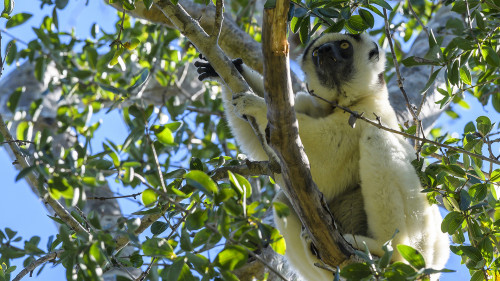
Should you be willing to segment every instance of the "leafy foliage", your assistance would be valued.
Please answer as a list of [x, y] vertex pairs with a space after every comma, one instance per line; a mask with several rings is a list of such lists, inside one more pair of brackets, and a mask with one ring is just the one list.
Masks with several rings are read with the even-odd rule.
[[[137, 268], [147, 273], [148, 280], [239, 280], [233, 272], [251, 260], [249, 253], [259, 252], [269, 244], [279, 255], [285, 252], [286, 244], [278, 230], [263, 221], [264, 215], [272, 205], [280, 215], [286, 216], [290, 211], [283, 204], [271, 203], [275, 189], [266, 177], [246, 178], [231, 169], [245, 164], [222, 115], [222, 104], [217, 94], [220, 89], [210, 83], [197, 94], [179, 91], [186, 79], [183, 72], [198, 53], [176, 30], [133, 19], [126, 13], [115, 16], [117, 31], [111, 34], [100, 32], [97, 23], [90, 29], [91, 38], [81, 39], [72, 34], [59, 31], [57, 14], [66, 11], [67, 0], [41, 0], [41, 6], [47, 5], [54, 8], [34, 31], [38, 37], [20, 48], [14, 39], [6, 60], [7, 65], [26, 60], [34, 65], [34, 76], [41, 81], [50, 66], [56, 69], [60, 78], [50, 81], [49, 90], [61, 89], [61, 96], [53, 123], [57, 123], [57, 130], [39, 129], [44, 100], [38, 99], [23, 107], [24, 88], [15, 89], [8, 98], [7, 107], [13, 114], [12, 124], [16, 125], [16, 138], [21, 141], [21, 151], [30, 156], [32, 165], [20, 171], [16, 181], [32, 173], [38, 175], [40, 192], [65, 202], [66, 207], [75, 209], [89, 203], [88, 195], [111, 184], [116, 184], [134, 195], [141, 206], [135, 212], [124, 214], [112, 229], [104, 228], [96, 211], [84, 215], [74, 210], [72, 214], [90, 233], [76, 233], [59, 217], [50, 217], [61, 226], [45, 247], [39, 246], [40, 238], [35, 236], [25, 241], [8, 227], [0, 232], [0, 280], [10, 280], [15, 267], [10, 265], [13, 259], [24, 258], [24, 267], [55, 249], [63, 252], [54, 262], [65, 266], [67, 280], [102, 280], [104, 272], [114, 268]], [[500, 113], [498, 23], [499, 1], [412, 1], [417, 18], [413, 16], [407, 2], [390, 5], [385, 0], [359, 1], [316, 1], [293, 1], [289, 12], [290, 30], [298, 35], [303, 44], [322, 32], [369, 32], [383, 43], [388, 38], [380, 23], [386, 8], [396, 42], [395, 57], [407, 67], [432, 66], [428, 82], [419, 90], [426, 93], [440, 74], [445, 74], [445, 87], [438, 90], [442, 97], [437, 103], [440, 107], [451, 106], [446, 112], [454, 117], [454, 105], [466, 106], [465, 95], [476, 98], [484, 105], [490, 103]], [[414, 162], [430, 201], [436, 204], [440, 197], [448, 212], [440, 228], [451, 235], [453, 240], [452, 252], [460, 257], [470, 271], [472, 280], [483, 280], [485, 275], [500, 271], [498, 244], [500, 213], [498, 197], [499, 168], [483, 158], [499, 159], [494, 153], [498, 139], [498, 118], [482, 116], [465, 124], [463, 135], [453, 138], [435, 128], [431, 137], [443, 146], [424, 144], [420, 150], [420, 158]], [[408, 263], [389, 263], [394, 249], [386, 243], [384, 256], [377, 258], [365, 252], [358, 252], [364, 263], [352, 264], [342, 269], [340, 274], [348, 280], [359, 280], [376, 276], [377, 280], [414, 280], [442, 270], [426, 268], [424, 259], [416, 250], [404, 245], [394, 246]], [[427, 29], [430, 49], [424, 57], [405, 57], [402, 45], [411, 43], [417, 34], [424, 31], [418, 20], [425, 25], [443, 5], [450, 5], [453, 11], [464, 15], [465, 21], [455, 18], [448, 21], [446, 28], [453, 38], [448, 42]], [[129, 131], [121, 143], [108, 139], [96, 144], [95, 133], [102, 125], [92, 117], [105, 112], [118, 114]], [[236, 15], [238, 25], [259, 42], [261, 34], [253, 10], [244, 8], [255, 2], [243, 0], [229, 2], [228, 11]], [[32, 15], [23, 13], [13, 14], [14, 1], [5, 0], [2, 17], [7, 18], [6, 29], [27, 23]], [[151, 85], [182, 93], [175, 96], [165, 94], [156, 100], [144, 98]], [[154, 1], [119, 0], [127, 11], [140, 4], [151, 10]], [[129, 255], [119, 255], [119, 238], [129, 239], [133, 252]], [[55, 141], [60, 134], [73, 137], [63, 146], [58, 146]], [[147, 219], [151, 220], [146, 236], [140, 226]], [[411, 135], [418, 134], [414, 124], [404, 130]], [[227, 169], [223, 179], [215, 176], [221, 169]], [[477, 24], [473, 26], [469, 24], [473, 18]], [[424, 168], [424, 157], [429, 163]]]

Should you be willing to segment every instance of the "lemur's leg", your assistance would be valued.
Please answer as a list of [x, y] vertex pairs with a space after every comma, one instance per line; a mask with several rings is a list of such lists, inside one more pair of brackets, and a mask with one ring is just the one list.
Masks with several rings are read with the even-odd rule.
[[289, 207], [290, 213], [287, 217], [279, 217], [275, 211], [274, 216], [276, 226], [280, 231], [284, 238], [287, 246], [285, 255], [296, 271], [307, 280], [324, 281], [329, 281], [334, 279], [334, 274], [331, 272], [320, 268], [314, 265], [315, 262], [321, 264], [321, 262], [313, 253], [312, 243], [308, 237], [302, 233], [302, 225], [297, 215], [283, 191], [279, 191], [274, 200], [274, 202], [278, 202], [286, 204]]

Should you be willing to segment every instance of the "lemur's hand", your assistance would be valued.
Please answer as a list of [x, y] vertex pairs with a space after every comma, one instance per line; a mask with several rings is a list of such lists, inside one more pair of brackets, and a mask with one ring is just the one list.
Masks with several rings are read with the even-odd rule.
[[[219, 76], [217, 73], [208, 61], [207, 61], [200, 53], [199, 58], [204, 61], [197, 61], [193, 64], [198, 68], [197, 71], [200, 75], [198, 77], [199, 80], [202, 81], [208, 78], [218, 78]], [[243, 69], [242, 66], [243, 62], [241, 58], [239, 58], [232, 61], [234, 65], [240, 73], [241, 73]]]

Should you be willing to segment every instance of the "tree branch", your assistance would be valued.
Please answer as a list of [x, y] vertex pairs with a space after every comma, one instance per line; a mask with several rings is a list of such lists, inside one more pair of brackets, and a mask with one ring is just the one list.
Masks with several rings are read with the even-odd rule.
[[64, 250], [60, 250], [53, 252], [46, 255], [36, 260], [27, 266], [20, 272], [16, 275], [16, 277], [11, 281], [19, 281], [30, 272], [31, 272], [39, 266], [45, 263], [46, 262], [51, 261], [57, 258], [58, 255], [64, 252]]
[[295, 113], [292, 107], [293, 93], [291, 87], [288, 52], [287, 31], [287, 15], [289, 8], [289, 1], [283, 0], [277, 0], [275, 9], [264, 9], [263, 33], [264, 77], [265, 98], [268, 106], [268, 124], [270, 144], [280, 159], [283, 177], [285, 185], [281, 186], [285, 191], [299, 217], [311, 235], [312, 241], [318, 250], [323, 262], [331, 266], [339, 265], [354, 253], [354, 249], [344, 240], [342, 236], [334, 227], [334, 221], [325, 201], [312, 179], [309, 163], [298, 134], [298, 126]]

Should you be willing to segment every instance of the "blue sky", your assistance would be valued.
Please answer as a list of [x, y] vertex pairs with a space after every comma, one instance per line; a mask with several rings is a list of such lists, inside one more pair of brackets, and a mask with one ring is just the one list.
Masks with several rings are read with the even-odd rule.
[[[46, 210], [24, 181], [13, 182], [18, 172], [13, 166], [10, 159], [5, 150], [0, 150], [0, 177], [4, 182], [1, 188], [2, 196], [0, 196], [0, 229], [7, 227], [19, 232], [26, 240], [32, 236], [37, 235], [42, 238], [40, 248], [44, 249], [49, 236], [57, 232], [55, 224], [47, 217]], [[78, 36], [87, 38], [91, 25], [97, 21], [103, 30], [110, 31], [114, 30], [113, 25], [117, 16], [117, 12], [99, 0], [90, 0], [88, 7], [85, 0], [72, 0], [63, 12], [59, 12], [59, 27], [67, 32], [74, 28]], [[30, 27], [39, 25], [45, 15], [50, 15], [53, 11], [46, 6], [44, 10], [40, 11], [39, 6], [40, 0], [17, 0], [14, 13], [26, 12], [35, 14], [25, 25], [7, 30], [9, 33], [27, 42], [36, 36]], [[108, 121], [110, 120], [122, 120], [115, 112], [107, 115], [98, 114], [93, 118], [101, 118], [105, 121], [97, 132], [96, 143], [100, 143], [105, 138], [111, 139], [117, 143], [122, 143], [127, 134], [125, 126], [119, 121]], [[479, 116], [487, 114], [494, 123], [500, 121], [500, 115], [490, 107], [484, 108], [474, 100], [468, 99], [472, 109], [466, 110], [457, 107], [459, 114], [467, 120], [474, 120]], [[65, 280], [64, 271], [61, 265], [53, 269], [48, 264], [39, 277], [31, 277], [29, 280]], [[439, 123], [445, 131], [462, 133], [463, 124], [459, 121], [453, 120], [443, 114]], [[443, 274], [441, 280], [469, 280], [467, 269], [463, 265], [458, 267], [462, 270], [453, 274]], [[451, 269], [457, 269], [460, 258], [454, 256], [447, 267]], [[130, 210], [132, 206], [124, 200], [120, 202], [123, 210]], [[2, 50], [6, 49], [5, 44], [11, 39], [4, 34]], [[14, 276], [19, 272], [22, 266], [22, 260], [17, 260], [18, 269], [14, 272]], [[0, 19], [0, 27], [4, 28], [6, 20]], [[3, 79], [12, 68], [6, 68]]]

